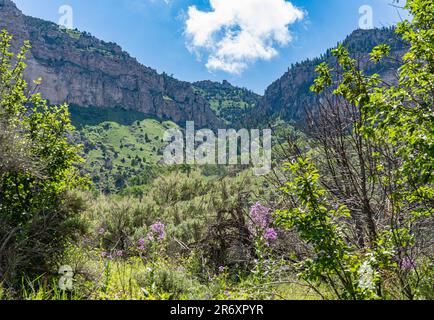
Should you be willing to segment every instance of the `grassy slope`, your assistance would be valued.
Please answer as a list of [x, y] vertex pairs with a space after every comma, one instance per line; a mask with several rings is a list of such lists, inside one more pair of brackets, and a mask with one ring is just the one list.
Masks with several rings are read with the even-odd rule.
[[104, 122], [98, 125], [92, 126], [85, 126], [80, 131], [80, 139], [84, 146], [86, 162], [84, 169], [90, 174], [98, 188], [107, 191], [111, 188], [119, 189], [130, 179], [151, 167], [156, 166], [161, 158], [161, 152], [166, 143], [162, 140], [166, 129], [178, 127], [173, 122], [167, 121], [162, 122], [152, 119], [146, 119], [144, 120], [135, 122], [130, 126], [119, 124], [115, 122]]

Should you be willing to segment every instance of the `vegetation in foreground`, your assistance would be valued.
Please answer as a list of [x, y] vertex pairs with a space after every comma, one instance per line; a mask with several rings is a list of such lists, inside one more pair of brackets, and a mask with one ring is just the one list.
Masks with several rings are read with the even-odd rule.
[[[387, 84], [376, 75], [365, 75], [342, 45], [332, 52], [338, 62], [333, 69], [325, 63], [317, 67], [319, 76], [311, 88], [322, 97], [316, 113], [311, 115], [311, 128], [276, 147], [274, 172], [265, 178], [252, 177], [248, 171], [228, 170], [226, 177], [204, 177], [198, 168], [177, 168], [145, 182], [140, 191], [128, 189], [117, 195], [94, 194], [85, 189], [93, 184], [80, 173], [81, 147], [70, 142], [74, 137], [67, 106], [51, 107], [37, 94], [28, 95], [29, 88], [22, 75], [28, 43], [15, 57], [10, 51], [11, 38], [5, 30], [0, 36], [0, 299], [398, 299], [433, 299], [434, 271], [433, 267], [434, 129], [434, 3], [428, 0], [409, 0], [407, 6], [413, 17], [413, 22], [402, 22], [396, 30], [411, 46], [404, 58], [397, 84]], [[133, 138], [134, 134], [121, 125], [106, 123], [114, 133], [103, 137], [94, 137], [101, 132], [88, 131], [88, 136], [111, 141], [113, 147], [106, 152], [117, 152], [119, 136]], [[388, 58], [389, 48], [381, 44], [372, 51], [371, 58], [374, 63]], [[160, 131], [161, 123], [144, 123]], [[103, 154], [95, 154], [92, 161], [104, 159]], [[122, 159], [114, 164], [122, 166]]]

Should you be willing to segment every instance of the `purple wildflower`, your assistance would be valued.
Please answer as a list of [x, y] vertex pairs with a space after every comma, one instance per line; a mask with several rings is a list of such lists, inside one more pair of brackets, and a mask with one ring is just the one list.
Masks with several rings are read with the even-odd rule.
[[400, 268], [403, 270], [410, 270], [415, 268], [415, 264], [411, 258], [407, 256], [404, 258], [403, 258], [400, 264]]
[[104, 251], [104, 252], [101, 253], [101, 257], [104, 258], [106, 258], [108, 255], [108, 253]]
[[144, 238], [140, 238], [137, 243], [138, 247], [139, 250], [143, 251], [145, 248], [145, 240]]
[[265, 240], [272, 242], [276, 241], [278, 237], [276, 230], [272, 228], [267, 228], [264, 235]]
[[220, 266], [219, 268], [219, 272], [222, 273], [224, 273], [225, 269], [225, 267], [224, 266]]
[[228, 298], [232, 297], [231, 296], [230, 292], [228, 291], [230, 290], [226, 290], [224, 293], [227, 297]]
[[161, 241], [164, 240], [165, 236], [165, 226], [163, 223], [159, 222], [157, 222], [150, 226], [151, 231], [149, 235], [148, 233], [148, 237], [150, 240], [154, 240], [156, 236], [157, 237], [157, 241]]
[[101, 227], [98, 231], [99, 236], [100, 235], [102, 235], [107, 231], [105, 229]]
[[254, 228], [265, 229], [267, 228], [270, 222], [270, 209], [264, 206], [260, 203], [259, 202], [257, 203], [251, 207], [250, 214], [250, 218]]
[[118, 250], [116, 253], [117, 258], [118, 257], [122, 257], [123, 255], [123, 251], [122, 250]]

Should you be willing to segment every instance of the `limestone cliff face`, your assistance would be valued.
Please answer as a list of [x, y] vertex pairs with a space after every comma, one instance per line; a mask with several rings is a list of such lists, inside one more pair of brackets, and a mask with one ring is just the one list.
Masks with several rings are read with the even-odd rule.
[[[306, 114], [306, 110], [313, 110], [317, 104], [318, 96], [310, 91], [310, 88], [317, 76], [315, 69], [322, 62], [326, 62], [332, 66], [336, 65], [336, 60], [332, 55], [329, 49], [325, 54], [318, 58], [297, 63], [291, 66], [284, 75], [269, 86], [266, 91], [264, 97], [257, 107], [245, 118], [245, 123], [252, 119], [253, 126], [264, 121], [262, 119], [272, 122], [273, 119], [278, 117], [285, 120], [290, 120], [294, 121], [298, 124], [303, 125]], [[408, 44], [404, 43], [400, 37], [393, 29], [356, 30], [343, 41], [343, 45], [348, 48], [352, 56], [358, 60], [361, 68], [368, 74], [378, 73], [382, 79], [390, 83], [394, 83], [397, 79], [396, 74], [398, 69], [401, 65], [400, 59], [408, 49]], [[387, 59], [383, 62], [378, 64], [371, 63], [369, 54], [374, 47], [380, 44], [388, 44], [391, 48], [391, 59]]]
[[[254, 103], [250, 103], [250, 96], [226, 83], [217, 85], [211, 82], [203, 82], [192, 84], [180, 81], [142, 65], [114, 43], [106, 43], [86, 33], [62, 29], [56, 24], [23, 15], [11, 0], [0, 0], [0, 29], [5, 28], [16, 37], [18, 44], [26, 39], [30, 40], [32, 48], [28, 56], [27, 80], [31, 80], [42, 77], [43, 82], [39, 90], [52, 104], [67, 103], [79, 106], [104, 108], [117, 107], [138, 111], [161, 118], [167, 118], [181, 124], [188, 120], [195, 120], [196, 126], [215, 128], [224, 127], [223, 119], [239, 126], [256, 126], [270, 122], [277, 118], [303, 123], [306, 108], [315, 108], [318, 97], [308, 90], [317, 76], [315, 69], [318, 64], [325, 61], [333, 65], [336, 61], [329, 51], [319, 58], [295, 64], [283, 76], [268, 87], [263, 97], [254, 97]], [[375, 45], [385, 43], [390, 45], [392, 58], [399, 59], [409, 47], [391, 29], [376, 29], [372, 30], [356, 30], [343, 43], [360, 62], [363, 69], [369, 73], [379, 73], [384, 80], [392, 83], [400, 63], [392, 60], [375, 65], [369, 61], [369, 53]], [[255, 106], [239, 112], [233, 108], [218, 110], [220, 119], [210, 106], [210, 101], [217, 110], [228, 101], [233, 102], [239, 107], [241, 103]], [[203, 91], [198, 93], [197, 87]]]
[[26, 75], [28, 81], [41, 77], [43, 81], [39, 89], [42, 96], [54, 104], [66, 103], [86, 107], [99, 107], [103, 108], [118, 107], [135, 110], [157, 117], [170, 119], [178, 123], [182, 123], [188, 120], [194, 120], [197, 127], [205, 127], [216, 128], [223, 125], [211, 109], [207, 101], [194, 92], [191, 83], [179, 81], [164, 74], [159, 74], [154, 70], [144, 66], [125, 52], [117, 44], [104, 42], [86, 33], [64, 29], [53, 23], [23, 15], [11, 0], [0, 0], [0, 29], [6, 28], [17, 39], [16, 46], [26, 39], [30, 40], [32, 47], [28, 56]]

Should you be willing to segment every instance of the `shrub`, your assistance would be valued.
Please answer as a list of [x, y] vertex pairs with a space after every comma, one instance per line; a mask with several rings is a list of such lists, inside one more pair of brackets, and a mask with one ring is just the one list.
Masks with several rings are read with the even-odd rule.
[[67, 106], [51, 107], [37, 94], [26, 96], [27, 84], [23, 77], [25, 54], [29, 47], [27, 42], [16, 56], [8, 50], [13, 38], [4, 30], [0, 35], [0, 120], [2, 132], [0, 134], [0, 152], [2, 161], [0, 165], [0, 281], [7, 287], [16, 287], [24, 275], [30, 278], [42, 274], [49, 274], [60, 260], [68, 241], [82, 228], [77, 218], [82, 208], [81, 200], [69, 192], [75, 188], [84, 184], [84, 180], [78, 175], [74, 165], [80, 161], [78, 146], [73, 146], [68, 143], [68, 135], [73, 129], [70, 123]]

